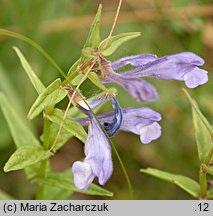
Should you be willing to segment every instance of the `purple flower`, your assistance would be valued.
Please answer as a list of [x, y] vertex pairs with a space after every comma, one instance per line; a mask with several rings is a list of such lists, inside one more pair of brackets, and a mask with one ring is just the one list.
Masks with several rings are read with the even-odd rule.
[[[98, 106], [105, 101], [108, 95], [103, 95], [93, 100], [89, 101], [82, 106], [82, 101], [77, 101], [74, 103], [78, 105], [79, 110], [88, 116], [87, 118], [72, 118], [85, 126], [89, 125], [88, 126], [88, 136], [85, 145], [84, 151], [86, 156], [83, 162], [79, 161], [75, 161], [72, 167], [72, 171], [74, 176], [74, 183], [77, 188], [83, 191], [87, 190], [87, 189], [94, 179], [96, 177], [98, 177], [98, 181], [100, 185], [104, 185], [111, 175], [113, 170], [113, 168], [110, 144], [106, 136], [93, 113], [89, 110], [87, 104], [94, 108]], [[160, 114], [148, 108], [131, 109], [126, 109], [122, 110], [117, 100], [113, 96], [108, 96], [113, 106], [113, 112], [103, 115], [98, 117], [101, 124], [102, 124], [109, 136], [112, 136], [120, 129], [134, 133], [140, 135], [141, 142], [145, 144], [150, 142], [160, 137], [161, 133], [161, 127], [157, 122], [161, 120]]]
[[[190, 88], [194, 88], [207, 82], [208, 78], [207, 71], [206, 71], [197, 67], [204, 64], [204, 60], [198, 56], [193, 53], [189, 52], [185, 52], [181, 53], [167, 56], [160, 58], [155, 57], [157, 56], [147, 54], [143, 55], [139, 55], [127, 57], [122, 58], [112, 63], [111, 66], [113, 71], [108, 75], [108, 79], [102, 82], [107, 83], [114, 82], [120, 85], [126, 89], [131, 96], [140, 101], [146, 102], [146, 101], [159, 99], [157, 93], [154, 87], [140, 78], [148, 77], [161, 79], [164, 80], [181, 80], [185, 82], [186, 86]], [[131, 70], [120, 74], [114, 72], [114, 71], [121, 68], [126, 65], [130, 65], [135, 68]]]
[[[78, 107], [82, 112], [88, 116], [87, 120], [88, 128], [88, 136], [85, 145], [85, 149], [84, 149], [86, 157], [83, 162], [77, 161], [73, 164], [72, 169], [74, 176], [74, 183], [77, 188], [84, 191], [89, 187], [89, 186], [97, 175], [100, 186], [105, 184], [105, 183], [110, 177], [112, 173], [113, 169], [111, 154], [111, 149], [110, 144], [105, 134], [91, 111], [86, 109], [82, 107]], [[110, 96], [109, 98], [113, 105], [114, 112], [113, 112], [110, 120], [113, 120], [109, 123], [106, 118], [106, 120], [103, 124], [105, 128], [107, 133], [111, 136], [117, 132], [120, 127], [122, 120], [122, 111], [117, 101], [114, 97]], [[96, 99], [86, 102], [94, 108], [98, 106], [104, 102], [104, 97], [106, 100], [106, 95], [102, 95], [102, 96]], [[78, 102], [79, 105], [83, 103]]]
[[110, 100], [112, 103], [114, 111], [112, 117], [113, 115], [113, 119], [109, 119], [111, 120], [110, 122], [106, 119], [103, 123], [103, 125], [106, 131], [111, 138], [119, 129], [122, 123], [123, 118], [123, 114], [120, 106], [118, 102], [115, 98], [111, 96], [110, 99]]
[[84, 150], [86, 157], [83, 162], [77, 161], [73, 163], [72, 169], [74, 176], [74, 183], [77, 188], [84, 191], [87, 189], [95, 177], [97, 176], [100, 185], [104, 185], [111, 176], [113, 169], [110, 144], [104, 133], [100, 127], [95, 117], [90, 117], [88, 120], [89, 125], [88, 130], [88, 136], [86, 141]]
[[[123, 115], [123, 119], [120, 128], [120, 130], [128, 131], [136, 134], [140, 136], [140, 139], [143, 144], [147, 144], [161, 136], [161, 128], [159, 124], [158, 123], [161, 119], [161, 115], [158, 113], [149, 108], [133, 108], [123, 109], [122, 111]], [[99, 116], [98, 117], [101, 123], [108, 122], [112, 122], [114, 117], [114, 113], [113, 112]], [[88, 125], [89, 123], [89, 118], [74, 118], [73, 120], [77, 121], [84, 126]]]

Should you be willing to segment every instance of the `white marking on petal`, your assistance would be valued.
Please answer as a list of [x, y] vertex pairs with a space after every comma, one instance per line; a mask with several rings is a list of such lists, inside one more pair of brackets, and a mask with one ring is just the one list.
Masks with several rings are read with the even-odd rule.
[[183, 76], [183, 78], [187, 87], [190, 88], [194, 88], [207, 82], [208, 82], [208, 78], [207, 71], [204, 70], [199, 68], [195, 68], [195, 69], [187, 73]]
[[147, 144], [151, 142], [151, 141], [156, 139], [160, 137], [161, 135], [161, 126], [156, 122], [153, 123], [147, 126], [141, 128], [140, 133], [140, 139], [143, 144]]
[[72, 170], [74, 177], [74, 183], [77, 188], [83, 191], [85, 191], [89, 186], [92, 182], [95, 177], [95, 176], [92, 171], [91, 165], [89, 163], [77, 161], [73, 164], [72, 169]]

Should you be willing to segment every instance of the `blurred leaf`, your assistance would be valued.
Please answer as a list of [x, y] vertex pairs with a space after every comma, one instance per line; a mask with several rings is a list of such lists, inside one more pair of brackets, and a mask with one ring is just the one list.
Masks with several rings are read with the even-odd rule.
[[[70, 119], [66, 118], [63, 124], [63, 128], [65, 129], [76, 137], [80, 140], [85, 143], [87, 136], [87, 134], [82, 126], [77, 122]], [[47, 114], [47, 118], [51, 121], [59, 125], [61, 124], [64, 114], [60, 109], [54, 109], [51, 113]]]
[[107, 88], [102, 84], [100, 80], [94, 72], [90, 72], [89, 75], [89, 79], [86, 79], [81, 85], [80, 89], [81, 93], [84, 97], [88, 99], [91, 98], [95, 97], [100, 94], [104, 92], [108, 92], [110, 94], [114, 94], [116, 93], [116, 89], [114, 88]]
[[206, 160], [208, 155], [211, 150], [212, 146], [211, 138], [213, 135], [213, 131], [212, 127], [208, 121], [205, 117], [201, 112], [195, 100], [191, 98], [191, 97], [187, 91], [185, 89], [184, 91], [188, 98], [192, 106], [193, 122], [195, 131], [195, 135], [197, 144], [199, 159], [203, 162]]
[[[53, 149], [54, 152], [61, 148], [64, 144], [66, 144], [73, 136], [74, 135], [66, 130], [67, 129], [62, 128], [61, 132], [56, 144], [55, 145]], [[51, 132], [50, 130], [51, 136], [52, 141], [54, 141], [54, 140], [59, 129], [59, 125], [58, 125], [54, 123], [51, 126]]]
[[195, 135], [197, 144], [199, 159], [203, 162], [204, 162], [208, 155], [211, 150], [212, 147], [211, 136], [208, 130], [198, 114], [194, 108], [192, 108], [193, 120], [194, 127], [195, 131]]
[[[24, 113], [21, 101], [20, 102], [19, 96], [17, 92], [14, 88], [14, 86], [11, 81], [11, 79], [8, 74], [5, 70], [1, 64], [0, 65], [0, 91], [5, 92], [8, 97], [14, 106], [16, 106], [16, 110], [20, 115], [20, 119], [24, 120], [23, 119]], [[3, 120], [3, 113], [2, 115], [0, 111], [0, 129], [1, 133], [0, 140], [0, 149], [3, 149], [10, 145], [11, 141], [11, 135], [9, 130], [8, 129], [6, 121]]]
[[100, 4], [97, 12], [90, 29], [86, 42], [84, 46], [84, 48], [90, 47], [91, 48], [97, 48], [99, 45], [100, 41], [100, 37], [99, 26], [100, 20], [102, 9], [102, 5]]
[[[212, 175], [213, 175], [213, 167], [211, 166], [209, 167], [205, 167], [207, 168], [207, 172]], [[204, 163], [204, 165], [205, 165], [205, 164]]]
[[27, 126], [21, 120], [19, 116], [12, 107], [13, 107], [8, 101], [4, 94], [0, 92], [0, 102], [3, 113], [6, 119], [8, 124], [14, 141], [17, 147], [19, 147], [23, 145], [40, 145], [39, 141], [37, 140]]
[[102, 83], [99, 78], [97, 74], [93, 72], [90, 72], [88, 76], [88, 77], [93, 83], [94, 84], [101, 90], [105, 92], [110, 92], [111, 93], [110, 89], [106, 88]]
[[45, 90], [45, 86], [43, 84], [32, 69], [30, 65], [27, 61], [24, 56], [21, 52], [17, 47], [13, 47], [15, 51], [18, 56], [21, 63], [31, 82], [38, 93], [39, 94], [40, 94]]
[[53, 154], [50, 152], [44, 151], [42, 147], [41, 146], [33, 145], [24, 145], [20, 147], [10, 156], [10, 157], [8, 161], [6, 163], [4, 167], [4, 171], [7, 172], [14, 170], [19, 170], [29, 166], [47, 158], [51, 156]]
[[72, 191], [66, 190], [68, 189], [64, 189], [57, 187], [46, 185], [45, 184], [44, 193], [44, 198], [42, 199], [47, 200], [65, 200], [70, 199], [68, 198], [72, 195]]
[[42, 112], [44, 109], [50, 106], [52, 106], [56, 104], [62, 100], [67, 94], [68, 92], [64, 89], [60, 89], [61, 81], [60, 79], [57, 79], [49, 85], [42, 94], [39, 95], [34, 103], [31, 108], [28, 114], [28, 118], [31, 119], [32, 119]]
[[20, 97], [16, 89], [14, 89], [13, 81], [12, 83], [10, 76], [9, 78], [8, 72], [4, 69], [2, 65], [0, 63], [0, 90], [1, 90], [6, 93], [8, 97], [12, 103], [12, 104], [16, 106], [16, 111], [18, 108], [18, 110], [23, 116], [25, 115], [23, 109], [23, 107], [20, 101], [19, 97]]
[[74, 86], [77, 86], [84, 76], [83, 74], [79, 74], [78, 76], [74, 78], [71, 82]]
[[93, 55], [93, 49], [91, 47], [87, 47], [82, 49], [82, 54], [86, 57], [93, 57], [94, 53]]
[[113, 36], [110, 38], [108, 43], [106, 47], [104, 47], [106, 42], [107, 38], [101, 42], [100, 47], [99, 45], [99, 50], [103, 56], [108, 56], [115, 52], [116, 49], [125, 42], [127, 42], [127, 41], [135, 38], [141, 35], [141, 33], [139, 32], [132, 32], [128, 33], [123, 33]]
[[40, 163], [36, 163], [36, 164], [31, 165], [25, 168], [25, 173], [28, 180], [30, 180], [37, 176], [38, 172], [38, 171], [40, 168]]
[[[53, 148], [54, 153], [55, 152], [68, 142], [73, 136], [73, 134], [72, 134], [66, 130], [67, 129], [62, 128], [60, 134], [60, 136], [59, 136], [57, 141]], [[50, 129], [50, 143], [53, 143], [55, 139], [57, 132], [58, 134], [59, 129], [59, 125], [58, 125], [54, 123], [52, 123]], [[43, 143], [43, 133], [40, 138]]]
[[[69, 177], [65, 175], [62, 173], [49, 173], [45, 179], [38, 179], [37, 181], [40, 183], [55, 187], [68, 190], [68, 191], [72, 192], [72, 191], [86, 194], [104, 196], [113, 196], [113, 193], [96, 185], [92, 184], [89, 187], [85, 192], [83, 192], [75, 187], [71, 177]], [[70, 172], [71, 174], [71, 169]]]
[[147, 173], [145, 174], [151, 175], [153, 176], [169, 182], [175, 184], [187, 192], [192, 195], [192, 196], [197, 198], [199, 195], [200, 188], [198, 183], [195, 181], [185, 176], [173, 174], [159, 170], [150, 168], [146, 168], [148, 169], [140, 169], [140, 172]]
[[51, 57], [43, 48], [34, 41], [27, 37], [18, 33], [4, 29], [0, 28], [0, 35], [5, 35], [11, 37], [13, 37], [21, 40], [27, 43], [33, 47], [42, 54], [53, 67], [55, 67], [58, 72], [65, 78], [66, 78], [66, 76], [64, 72], [63, 71]]
[[81, 85], [80, 90], [82, 95], [86, 98], [90, 98], [94, 97], [102, 92], [102, 90], [95, 85], [90, 79], [86, 79]]
[[[65, 189], [58, 187], [47, 185], [45, 185], [44, 194], [44, 199], [53, 200], [62, 200], [69, 199], [69, 198], [73, 193], [73, 191]], [[58, 173], [55, 174], [65, 178], [70, 178], [72, 177], [71, 170], [69, 169], [62, 172]], [[47, 176], [51, 175], [53, 173], [49, 172], [48, 172]]]
[[4, 192], [5, 191], [0, 190], [0, 200], [15, 200], [15, 198], [11, 196]]

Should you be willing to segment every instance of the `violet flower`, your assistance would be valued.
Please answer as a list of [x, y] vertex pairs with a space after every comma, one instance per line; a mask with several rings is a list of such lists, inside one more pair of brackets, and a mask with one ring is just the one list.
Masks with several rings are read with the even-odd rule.
[[[161, 115], [153, 110], [149, 108], [143, 107], [145, 108], [133, 108], [123, 109], [122, 111], [123, 115], [123, 119], [120, 128], [120, 130], [128, 131], [136, 134], [140, 136], [141, 143], [146, 144], [147, 144], [161, 136], [161, 127], [158, 123], [161, 119]], [[106, 122], [112, 122], [114, 117], [114, 113], [112, 112], [110, 113], [99, 116], [98, 117], [98, 118], [103, 125]], [[81, 125], [86, 126], [89, 124], [89, 118], [74, 118], [72, 119], [80, 123]]]
[[[78, 107], [82, 112], [88, 116], [87, 120], [88, 126], [88, 136], [86, 141], [84, 150], [86, 157], [83, 162], [77, 161], [73, 163], [72, 169], [74, 177], [74, 183], [77, 188], [84, 191], [87, 189], [97, 175], [100, 186], [101, 185], [104, 185], [110, 177], [112, 173], [113, 169], [110, 144], [106, 136], [95, 117], [91, 111], [86, 109], [82, 107]], [[117, 132], [120, 127], [122, 120], [122, 112], [120, 107], [117, 101], [114, 97], [110, 97], [110, 101], [112, 102], [113, 106], [114, 112], [112, 116], [112, 120], [109, 124], [106, 120], [104, 123], [106, 130], [109, 135], [113, 135]], [[94, 108], [102, 103], [104, 96], [102, 96], [98, 99], [95, 99], [91, 101], [86, 101]]]
[[[112, 71], [108, 74], [108, 78], [102, 82], [107, 83], [114, 82], [120, 85], [125, 88], [132, 97], [140, 101], [145, 102], [150, 100], [154, 100], [158, 99], [158, 96], [154, 86], [153, 86], [140, 78], [148, 77], [160, 79], [165, 80], [180, 80], [185, 82], [186, 86], [190, 88], [194, 88], [207, 82], [208, 78], [207, 71], [197, 67], [204, 64], [204, 60], [195, 54], [190, 52], [184, 52], [178, 54], [170, 55], [163, 57], [159, 58], [154, 55], [145, 54], [143, 55], [138, 55], [127, 57], [122, 58], [112, 63], [111, 64]], [[115, 70], [120, 69], [126, 65], [130, 65], [134, 67], [134, 69], [120, 74], [116, 73]]]
[[83, 162], [77, 161], [73, 163], [72, 170], [74, 177], [74, 183], [77, 188], [83, 191], [87, 189], [97, 175], [100, 186], [101, 185], [104, 185], [111, 175], [113, 170], [113, 166], [112, 161], [110, 144], [104, 133], [100, 127], [95, 117], [91, 117], [89, 121], [88, 136], [86, 141], [84, 150], [86, 157]]
[[[87, 118], [71, 118], [77, 121], [84, 126], [88, 126], [88, 136], [85, 145], [84, 151], [86, 156], [83, 162], [79, 161], [74, 162], [72, 167], [72, 171], [74, 176], [74, 183], [77, 188], [83, 191], [87, 189], [94, 179], [96, 177], [98, 177], [98, 181], [100, 185], [104, 185], [111, 175], [113, 170], [113, 166], [112, 161], [110, 144], [105, 134], [99, 124], [96, 118], [90, 110], [88, 110], [81, 106], [79, 106], [78, 109], [88, 116]], [[141, 142], [145, 144], [150, 142], [160, 137], [161, 133], [161, 127], [157, 122], [161, 120], [160, 114], [148, 108], [140, 108], [136, 109], [130, 108], [121, 110], [118, 101], [114, 97], [110, 96], [109, 98], [112, 103], [113, 107], [113, 112], [100, 116], [98, 116], [99, 121], [104, 127], [109, 136], [113, 136], [119, 129], [127, 131], [140, 135]], [[102, 95], [102, 96], [93, 100], [87, 102], [94, 108], [100, 105], [106, 97], [106, 95]], [[79, 105], [82, 104], [78, 102]]]

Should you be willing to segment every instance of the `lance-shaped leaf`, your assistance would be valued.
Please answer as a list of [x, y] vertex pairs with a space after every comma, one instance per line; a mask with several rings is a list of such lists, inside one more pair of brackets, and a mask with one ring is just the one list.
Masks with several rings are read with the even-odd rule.
[[26, 126], [20, 118], [18, 114], [13, 108], [13, 107], [3, 93], [0, 92], [0, 102], [3, 113], [6, 119], [11, 133], [14, 141], [17, 147], [19, 147], [23, 145], [35, 145], [39, 146], [40, 144], [40, 143], [35, 137], [29, 129], [30, 128]]
[[97, 48], [99, 46], [100, 40], [100, 36], [99, 27], [100, 19], [102, 10], [102, 6], [100, 3], [98, 10], [94, 19], [91, 27], [85, 44], [84, 47], [85, 48], [89, 47], [93, 48]]
[[[87, 134], [82, 126], [77, 122], [70, 119], [66, 118], [63, 124], [63, 128], [65, 129], [76, 137], [80, 140], [85, 143], [87, 136]], [[54, 109], [51, 113], [47, 114], [47, 118], [51, 121], [57, 124], [58, 125], [60, 125], [62, 121], [64, 114], [60, 109]]]
[[192, 179], [189, 178], [185, 176], [173, 174], [163, 171], [156, 169], [150, 168], [146, 168], [148, 169], [140, 169], [140, 172], [146, 173], [147, 174], [161, 179], [169, 182], [175, 184], [187, 192], [192, 195], [192, 196], [197, 198], [199, 196], [199, 192], [200, 188], [198, 183]]
[[11, 156], [7, 162], [4, 167], [4, 171], [7, 172], [14, 170], [19, 170], [27, 167], [38, 162], [47, 158], [51, 156], [52, 155], [51, 152], [44, 151], [42, 147], [41, 146], [33, 145], [22, 145], [24, 146], [19, 147]]
[[139, 32], [132, 32], [128, 33], [123, 33], [113, 36], [110, 38], [108, 43], [106, 47], [105, 48], [105, 43], [107, 39], [103, 40], [100, 45], [99, 47], [99, 51], [105, 56], [108, 56], [115, 52], [116, 49], [125, 42], [126, 42], [131, 39], [133, 39], [141, 35], [141, 33]]
[[30, 65], [27, 61], [23, 54], [21, 52], [17, 47], [13, 47], [15, 51], [18, 56], [21, 63], [31, 82], [39, 95], [40, 94], [45, 90], [45, 87], [41, 81], [37, 76], [33, 70], [32, 69]]
[[187, 91], [185, 89], [184, 91], [188, 98], [191, 104], [192, 108], [193, 122], [195, 131], [196, 143], [197, 141], [198, 154], [200, 161], [203, 162], [207, 159], [207, 157], [213, 146], [212, 143], [211, 139], [213, 136], [213, 128], [205, 117], [201, 112], [195, 100], [191, 98], [191, 97]]
[[60, 88], [61, 84], [61, 80], [59, 79], [57, 79], [47, 87], [38, 97], [32, 106], [28, 114], [28, 118], [31, 119], [32, 119], [42, 112], [44, 109], [50, 106], [53, 106], [59, 102], [66, 96], [68, 92], [64, 89], [62, 89]]
[[[74, 191], [74, 192], [78, 192], [86, 194], [104, 196], [113, 196], [113, 193], [109, 191], [94, 184], [91, 184], [88, 189], [84, 192], [81, 191], [76, 188], [72, 180], [71, 176], [69, 177], [65, 175], [58, 173], [48, 173], [46, 178], [42, 179], [37, 179], [38, 182], [44, 184], [55, 187], [67, 190], [71, 192]], [[70, 172], [71, 174], [71, 169]]]

